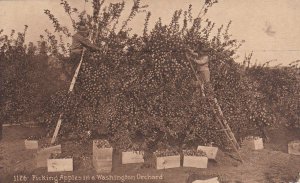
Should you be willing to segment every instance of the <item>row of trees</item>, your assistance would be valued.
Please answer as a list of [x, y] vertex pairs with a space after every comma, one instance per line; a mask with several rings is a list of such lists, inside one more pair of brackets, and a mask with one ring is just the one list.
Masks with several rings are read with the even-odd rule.
[[257, 82], [259, 92], [262, 93], [262, 100], [272, 109], [273, 113], [283, 117], [289, 122], [284, 125], [294, 128], [300, 128], [299, 110], [300, 112], [300, 81], [299, 83], [300, 75], [299, 68], [297, 68], [297, 64], [293, 66], [285, 67], [273, 67], [253, 66], [247, 70], [247, 75], [253, 80]]
[[[250, 78], [245, 70], [245, 66], [235, 63], [232, 57], [241, 44], [230, 36], [229, 32], [230, 24], [219, 27], [216, 35], [210, 35], [215, 25], [211, 21], [201, 18], [216, 1], [206, 1], [198, 17], [193, 18], [191, 5], [186, 11], [182, 10], [175, 11], [172, 20], [169, 24], [163, 24], [159, 19], [153, 29], [149, 31], [148, 23], [152, 13], [146, 13], [143, 35], [137, 35], [129, 36], [128, 22], [147, 6], [142, 6], [140, 1], [135, 1], [128, 19], [120, 23], [120, 16], [124, 8], [124, 3], [111, 4], [107, 7], [102, 7], [104, 1], [92, 1], [94, 10], [92, 15], [79, 14], [71, 8], [67, 1], [61, 1], [68, 15], [78, 14], [79, 20], [86, 22], [92, 33], [91, 39], [99, 47], [104, 40], [108, 47], [108, 51], [100, 53], [87, 53], [84, 58], [84, 62], [74, 93], [67, 96], [65, 91], [58, 93], [49, 107], [52, 118], [46, 119], [49, 126], [55, 124], [55, 120], [58, 116], [58, 111], [64, 111], [65, 117], [65, 122], [61, 132], [65, 135], [69, 133], [77, 134], [80, 139], [86, 139], [91, 138], [86, 131], [91, 131], [93, 138], [103, 137], [109, 139], [111, 143], [120, 148], [143, 148], [155, 150], [169, 146], [181, 147], [187, 145], [203, 144], [213, 142], [219, 146], [226, 145], [226, 140], [220, 130], [209, 107], [208, 101], [197, 94], [192, 84], [195, 79], [189, 62], [185, 57], [186, 47], [197, 50], [210, 49], [210, 66], [215, 93], [228, 120], [238, 138], [242, 138], [250, 134], [263, 135], [262, 129], [274, 123], [273, 111], [264, 100], [256, 80]], [[45, 12], [55, 24], [57, 31], [63, 33], [67, 32], [56, 20], [50, 11]], [[71, 17], [74, 29], [79, 24]], [[122, 52], [124, 47], [128, 49], [127, 53]]]
[[45, 40], [41, 39], [37, 46], [32, 43], [25, 44], [25, 40], [27, 27], [26, 25], [23, 33], [17, 33], [13, 29], [10, 35], [4, 35], [2, 29], [0, 32], [0, 105], [0, 115], [1, 123], [21, 123], [34, 121], [38, 121], [44, 105], [49, 96], [61, 88], [65, 87], [66, 83], [59, 79], [60, 71], [48, 63], [47, 46]]
[[[200, 96], [192, 84], [195, 79], [189, 62], [185, 57], [186, 47], [201, 51], [203, 49], [209, 50], [211, 76], [215, 94], [223, 110], [225, 116], [237, 138], [241, 139], [248, 135], [265, 135], [263, 129], [271, 125], [275, 125], [276, 120], [274, 114], [279, 113], [286, 116], [291, 127], [299, 127], [299, 72], [297, 68], [282, 68], [272, 69], [267, 67], [255, 66], [249, 67], [235, 62], [233, 56], [242, 43], [230, 37], [229, 30], [231, 22], [226, 26], [219, 27], [216, 35], [210, 35], [216, 24], [203, 18], [208, 9], [218, 1], [206, 0], [198, 16], [193, 18], [191, 5], [186, 11], [182, 10], [175, 11], [172, 20], [169, 24], [163, 24], [161, 20], [157, 21], [154, 28], [149, 30], [148, 23], [151, 17], [151, 13], [146, 13], [143, 35], [129, 35], [128, 23], [138, 13], [142, 12], [146, 6], [142, 6], [139, 0], [135, 1], [129, 16], [124, 22], [120, 22], [121, 13], [124, 9], [124, 3], [112, 3], [105, 7], [103, 0], [94, 0], [90, 3], [93, 7], [93, 14], [80, 13], [66, 1], [62, 0], [61, 3], [70, 17], [75, 31], [79, 22], [84, 21], [89, 27], [92, 33], [91, 40], [100, 47], [106, 41], [108, 50], [96, 53], [86, 52], [74, 93], [67, 94], [67, 83], [53, 78], [39, 75], [49, 73], [49, 67], [35, 69], [33, 65], [44, 64], [46, 59], [38, 58], [45, 52], [49, 52], [60, 58], [65, 56], [67, 46], [60, 41], [63, 36], [70, 36], [69, 31], [59, 23], [49, 10], [45, 11], [53, 23], [56, 31], [62, 34], [58, 41], [53, 34], [47, 32], [47, 41], [42, 38], [39, 46], [33, 51], [26, 47], [23, 41], [20, 47], [12, 46], [13, 52], [3, 49], [1, 56], [5, 62], [1, 62], [1, 68], [5, 69], [12, 65], [22, 68], [17, 72], [20, 76], [1, 81], [23, 82], [5, 86], [2, 93], [8, 95], [2, 97], [1, 106], [7, 106], [8, 101], [18, 102], [15, 97], [19, 93], [11, 93], [11, 89], [17, 91], [21, 86], [19, 94], [25, 104], [30, 104], [44, 110], [33, 110], [24, 106], [27, 111], [23, 113], [14, 113], [19, 105], [15, 105], [10, 112], [7, 107], [1, 109], [2, 114], [6, 114], [10, 117], [18, 117], [30, 114], [29, 118], [33, 119], [35, 111], [38, 115], [38, 120], [48, 127], [49, 132], [54, 130], [60, 112], [64, 112], [64, 121], [59, 135], [83, 141], [93, 138], [106, 138], [116, 147], [123, 149], [138, 149], [154, 151], [158, 149], [191, 147], [212, 142], [221, 147], [227, 146], [227, 141], [216, 121], [206, 98]], [[14, 57], [16, 50], [20, 49], [20, 58]], [[1, 42], [3, 48], [10, 39], [6, 37], [6, 42]], [[59, 69], [52, 69], [50, 73], [58, 73]], [[24, 87], [25, 83], [35, 87]], [[5, 77], [12, 77], [8, 72]], [[34, 73], [34, 77], [28, 77]]]

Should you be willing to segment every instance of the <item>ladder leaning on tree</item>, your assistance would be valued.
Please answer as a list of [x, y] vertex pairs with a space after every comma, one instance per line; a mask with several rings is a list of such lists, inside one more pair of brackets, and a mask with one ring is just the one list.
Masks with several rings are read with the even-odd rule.
[[[216, 119], [220, 125], [222, 129], [219, 131], [224, 131], [225, 135], [232, 145], [233, 148], [237, 153], [241, 162], [243, 162], [243, 160], [238, 150], [240, 147], [227, 121], [224, 116], [220, 106], [216, 98], [214, 98], [213, 101], [213, 106], [209, 103], [212, 110], [214, 114]], [[205, 97], [205, 94], [204, 85], [198, 77], [198, 76], [190, 59], [188, 59], [190, 62], [191, 67], [196, 78], [196, 80], [200, 83], [200, 88], [202, 96]]]
[[[68, 92], [69, 93], [73, 91], [77, 78], [79, 71], [83, 61], [83, 57], [85, 52], [85, 48], [84, 47], [81, 55], [81, 59], [77, 67], [74, 75], [71, 82]], [[63, 113], [61, 113], [58, 120], [53, 136], [51, 140], [51, 144], [55, 144], [54, 143], [56, 140], [60, 127], [61, 126]]]

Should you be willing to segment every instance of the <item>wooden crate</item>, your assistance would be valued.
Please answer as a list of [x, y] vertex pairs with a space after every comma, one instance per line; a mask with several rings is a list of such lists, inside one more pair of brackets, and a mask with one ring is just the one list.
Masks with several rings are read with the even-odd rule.
[[245, 148], [251, 149], [254, 150], [259, 150], [264, 148], [263, 144], [263, 140], [262, 138], [259, 138], [255, 139], [247, 139], [243, 140], [242, 146]]
[[156, 157], [156, 169], [162, 169], [175, 168], [180, 167], [180, 155], [176, 155], [174, 156], [170, 156], [160, 157]]
[[54, 146], [42, 149], [37, 151], [36, 162], [37, 160], [37, 165], [38, 169], [40, 167], [47, 167], [47, 160], [51, 155], [52, 154], [57, 154], [61, 153], [61, 145], [56, 145], [58, 146]]
[[97, 145], [98, 140], [93, 140], [93, 158], [102, 159], [112, 160], [112, 153], [113, 149], [111, 148], [98, 148]]
[[25, 143], [25, 148], [28, 149], [38, 149], [38, 140], [27, 140], [26, 138]]
[[206, 153], [208, 159], [214, 159], [215, 161], [218, 151], [218, 147], [206, 146], [199, 146], [198, 145], [197, 150], [200, 150]]
[[113, 148], [100, 148], [96, 150], [93, 150], [93, 158], [96, 159], [112, 160], [112, 156]]
[[127, 152], [122, 152], [122, 164], [140, 163], [144, 163], [144, 157], [143, 159], [144, 152], [136, 151], [129, 151]]
[[112, 170], [112, 162], [113, 161], [109, 160], [93, 159], [93, 166], [95, 169], [97, 173], [110, 173]]
[[183, 167], [187, 167], [202, 168], [207, 168], [208, 160], [208, 158], [203, 156], [184, 156], [183, 163]]
[[214, 177], [216, 178], [212, 178], [204, 180], [196, 180], [191, 183], [220, 183], [218, 179], [218, 177]]
[[64, 159], [49, 159], [47, 160], [47, 164], [48, 172], [60, 172], [69, 171], [73, 171], [73, 158], [66, 158]]
[[97, 140], [94, 140], [93, 143], [93, 165], [96, 170], [97, 173], [104, 173], [111, 172], [112, 166], [112, 158], [113, 148], [98, 148], [97, 145]]
[[296, 155], [300, 155], [300, 140], [295, 140], [297, 141], [293, 141], [288, 144], [288, 153], [291, 154]]

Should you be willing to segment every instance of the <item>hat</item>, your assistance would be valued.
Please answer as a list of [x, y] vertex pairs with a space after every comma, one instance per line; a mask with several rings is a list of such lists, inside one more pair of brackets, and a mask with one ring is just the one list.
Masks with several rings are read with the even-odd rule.
[[85, 26], [78, 26], [78, 32], [88, 32], [89, 29]]

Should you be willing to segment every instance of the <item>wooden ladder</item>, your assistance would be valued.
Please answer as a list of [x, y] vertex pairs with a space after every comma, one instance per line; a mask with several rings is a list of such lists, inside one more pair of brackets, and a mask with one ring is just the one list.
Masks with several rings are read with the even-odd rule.
[[[209, 101], [210, 105], [210, 106], [215, 116], [215, 117], [222, 129], [219, 131], [224, 131], [225, 134], [227, 138], [230, 142], [233, 148], [236, 152], [238, 155], [241, 162], [243, 163], [243, 160], [238, 150], [240, 147], [227, 121], [224, 116], [220, 106], [217, 100], [214, 96], [213, 101], [213, 106]], [[205, 97], [205, 92], [204, 85], [198, 77], [198, 76], [195, 70], [191, 61], [189, 59], [191, 67], [197, 80], [200, 84], [200, 88], [202, 96]]]
[[[82, 53], [80, 62], [76, 69], [75, 73], [72, 79], [68, 92], [69, 93], [73, 91], [76, 81], [80, 68], [82, 64], [83, 58], [85, 52], [85, 48], [84, 48]], [[63, 113], [61, 113], [58, 120], [55, 130], [50, 143], [53, 144], [55, 143], [60, 127], [62, 123], [62, 119]]]

